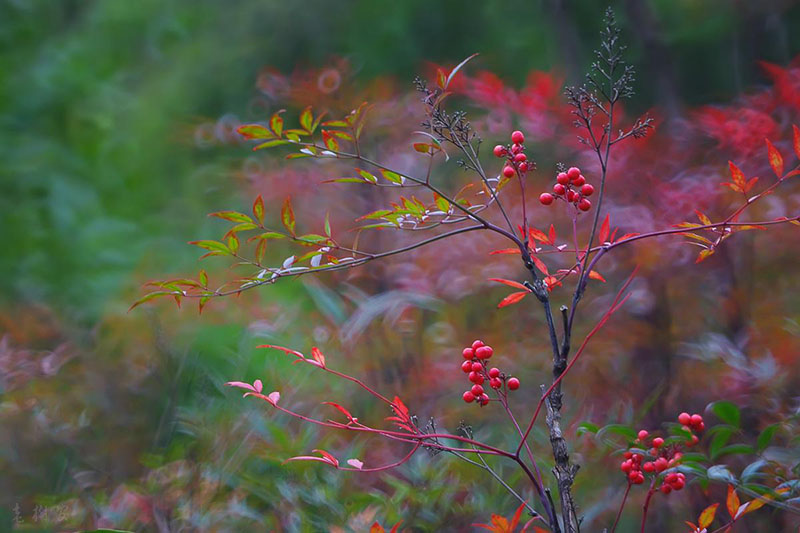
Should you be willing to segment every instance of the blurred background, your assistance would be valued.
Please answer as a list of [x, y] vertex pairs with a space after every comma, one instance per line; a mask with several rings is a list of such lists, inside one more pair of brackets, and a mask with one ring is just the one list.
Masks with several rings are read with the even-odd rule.
[[[140, 531], [363, 531], [376, 519], [388, 527], [401, 519], [413, 531], [463, 530], [496, 512], [510, 516], [517, 504], [481, 471], [447, 456], [422, 453], [393, 473], [354, 476], [315, 464], [280, 463], [320, 447], [376, 465], [393, 461], [406, 449], [319, 431], [287, 419], [221, 385], [227, 381], [260, 379], [298, 411], [322, 413], [319, 402], [328, 400], [359, 408], [359, 415], [376, 422], [389, 414], [348, 385], [254, 346], [270, 342], [305, 351], [318, 344], [338, 367], [405, 401], [415, 414], [453, 432], [463, 419], [485, 440], [513, 441], [497, 414], [461, 403], [460, 349], [479, 337], [494, 345], [500, 363], [522, 378], [519, 410], [534, 401], [549, 372], [542, 322], [534, 304], [494, 311], [504, 292], [487, 277], [523, 278], [517, 259], [487, 254], [503, 244], [482, 236], [454, 240], [445, 262], [440, 247], [350, 273], [289, 281], [209, 305], [201, 316], [190, 304], [129, 307], [149, 279], [195, 275], [201, 265], [213, 278], [231, 278], [229, 263], [217, 257], [198, 262], [201, 251], [186, 241], [221, 237], [228, 227], [205, 213], [228, 209], [247, 211], [257, 193], [264, 195], [268, 219], [276, 222], [281, 201], [291, 193], [300, 225], [318, 233], [326, 210], [343, 234], [356, 216], [386, 204], [379, 194], [318, 183], [347, 173], [346, 167], [285, 161], [280, 154], [254, 153], [233, 131], [244, 121], [262, 121], [283, 107], [290, 123], [308, 103], [339, 117], [365, 99], [377, 104], [370, 123], [373, 153], [408, 170], [419, 164], [409, 146], [423, 114], [411, 82], [416, 75], [433, 80], [437, 64], [450, 67], [479, 51], [459, 80], [457, 97], [490, 147], [521, 126], [540, 169], [530, 180], [545, 191], [558, 160], [592, 169], [592, 160], [574, 139], [562, 86], [580, 82], [599, 39], [604, 3], [550, 0], [513, 3], [322, 1], [0, 1], [0, 529], [69, 531], [107, 526]], [[592, 326], [635, 263], [643, 266], [630, 305], [616, 318], [568, 383], [565, 415], [576, 461], [583, 465], [575, 487], [588, 531], [609, 525], [625, 484], [607, 444], [576, 434], [580, 422], [638, 424], [653, 428], [684, 410], [700, 411], [722, 397], [742, 407], [742, 428], [734, 437], [749, 443], [769, 424], [779, 424], [774, 457], [786, 478], [797, 477], [798, 349], [800, 345], [796, 227], [739, 235], [714, 257], [694, 267], [695, 249], [673, 241], [641, 245], [610, 259], [601, 271], [609, 282], [587, 300], [579, 335]], [[648, 111], [658, 122], [652, 138], [620, 148], [609, 185], [609, 209], [621, 232], [657, 228], [694, 218], [693, 208], [720, 217], [735, 203], [722, 186], [731, 158], [748, 174], [769, 178], [762, 138], [771, 137], [791, 168], [791, 124], [800, 122], [800, 6], [796, 1], [612, 1], [637, 72], [636, 97], [626, 105], [628, 118]], [[658, 502], [653, 519], [660, 531], [675, 530], [725, 490], [697, 485], [679, 497]], [[800, 192], [795, 185], [763, 202], [761, 218], [797, 213]], [[749, 527], [788, 531], [798, 520], [791, 512], [763, 509]], [[365, 242], [376, 250], [393, 244], [395, 236], [381, 231]], [[439, 169], [449, 184], [468, 179], [451, 163]], [[549, 449], [544, 433], [534, 433], [547, 472]], [[278, 264], [291, 252], [281, 244], [266, 252]], [[511, 466], [497, 465], [511, 483], [523, 482]], [[640, 517], [630, 510], [621, 524], [632, 529]], [[547, 228], [550, 214], [537, 211], [536, 227]]]

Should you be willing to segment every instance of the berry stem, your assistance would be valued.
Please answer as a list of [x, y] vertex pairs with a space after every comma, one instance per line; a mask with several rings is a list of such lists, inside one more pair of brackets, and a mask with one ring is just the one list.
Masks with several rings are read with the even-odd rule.
[[619, 522], [630, 491], [632, 485], [629, 480], [626, 489], [624, 493], [622, 501], [617, 513], [615, 521], [611, 529], [611, 533], [615, 533], [617, 527]]

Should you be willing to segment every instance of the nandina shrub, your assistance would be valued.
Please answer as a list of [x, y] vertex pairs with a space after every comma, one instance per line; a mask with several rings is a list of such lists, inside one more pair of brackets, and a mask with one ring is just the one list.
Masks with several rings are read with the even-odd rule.
[[[604, 507], [603, 524], [615, 531], [634, 497], [641, 501], [641, 531], [656, 504], [672, 493], [722, 484], [729, 517], [716, 520], [720, 532], [766, 504], [791, 511], [797, 488], [797, 463], [765, 452], [778, 431], [792, 427], [791, 416], [747, 433], [738, 406], [723, 399], [707, 407], [721, 423], [708, 428], [702, 414], [677, 411], [667, 417], [666, 406], [656, 404], [638, 432], [619, 408], [626, 399], [647, 396], [648, 379], [670, 371], [665, 367], [648, 372], [640, 395], [622, 390], [604, 397], [597, 409], [618, 412], [597, 423], [565, 423], [562, 413], [571, 401], [561, 386], [591, 346], [603, 343], [636, 351], [647, 348], [626, 344], [625, 306], [637, 308], [626, 317], [654, 317], [642, 297], [636, 264], [645, 263], [645, 283], [656, 286], [667, 271], [727, 255], [731, 237], [800, 222], [791, 181], [800, 171], [783, 160], [788, 152], [800, 157], [800, 131], [794, 126], [785, 146], [774, 134], [783, 133], [761, 100], [754, 98], [744, 114], [724, 109], [700, 109], [684, 132], [659, 137], [653, 118], [628, 119], [621, 104], [633, 93], [633, 68], [625, 63], [617, 27], [609, 12], [597, 59], [583, 86], [565, 88], [568, 114], [556, 102], [555, 77], [533, 76], [530, 88], [516, 93], [485, 72], [472, 79], [463, 72], [471, 57], [452, 69], [436, 68], [434, 83], [415, 81], [424, 119], [409, 150], [399, 127], [404, 119], [361, 103], [340, 119], [306, 106], [291, 125], [280, 111], [264, 123], [245, 124], [236, 129], [244, 139], [257, 141], [254, 149], [289, 148], [288, 160], [309, 159], [321, 165], [280, 179], [252, 203], [252, 214], [229, 210], [211, 214], [231, 224], [223, 239], [194, 241], [211, 256], [231, 257], [246, 273], [214, 287], [203, 270], [197, 277], [162, 281], [134, 305], [163, 296], [197, 299], [201, 311], [210, 300], [313, 274], [348, 272], [398, 256], [431, 254], [431, 275], [483, 261], [487, 255], [506, 260], [520, 259], [527, 279], [513, 280], [507, 265], [488, 262], [489, 281], [514, 288], [497, 303], [499, 309], [532, 304], [541, 312], [536, 333], [514, 323], [475, 340], [464, 339], [450, 346], [448, 360], [427, 375], [427, 386], [447, 390], [440, 402], [446, 412], [454, 400], [466, 402], [470, 421], [507, 419], [514, 444], [488, 442], [466, 423], [451, 432], [441, 429], [436, 416], [422, 421], [412, 399], [382, 392], [316, 346], [309, 353], [273, 344], [262, 345], [352, 384], [391, 413], [385, 422], [366, 419], [348, 402], [333, 397], [319, 417], [282, 402], [280, 390], [265, 389], [261, 380], [227, 382], [286, 415], [329, 430], [385, 439], [399, 450], [396, 459], [380, 462], [368, 457], [342, 459], [327, 449], [287, 458], [285, 462], [308, 461], [367, 475], [396, 469], [421, 451], [452, 456], [480, 469], [520, 504], [510, 521], [496, 514], [486, 529], [579, 531], [583, 504], [573, 492], [582, 479], [578, 469], [615, 461], [622, 474], [601, 484], [620, 488], [619, 504]], [[449, 102], [460, 96], [491, 108], [490, 117], [481, 122], [499, 141], [491, 150], [481, 150], [483, 142], [463, 111], [449, 111]], [[548, 351], [553, 381], [542, 387], [520, 375], [531, 365], [543, 381], [542, 362], [523, 357], [504, 336], [530, 335], [539, 355]], [[726, 297], [727, 282], [713, 278], [712, 300], [732, 308], [727, 326], [737, 335], [745, 329], [737, 312], [741, 297]], [[555, 137], [556, 153], [570, 164], [535, 165], [536, 141]], [[692, 531], [707, 531], [717, 517], [717, 503], [698, 507], [698, 518], [688, 524]], [[342, 192], [320, 194], [313, 179], [319, 168], [336, 173], [346, 165], [348, 174], [329, 174], [325, 181], [341, 184]], [[297, 250], [274, 263], [266, 251], [277, 242], [288, 242]], [[592, 435], [579, 465], [570, 454], [570, 441]], [[728, 161], [726, 182], [719, 181], [717, 165], [705, 162], [710, 151]], [[502, 459], [523, 473], [512, 482], [498, 465]], [[312, 224], [295, 214], [296, 205], [306, 212], [326, 213]], [[768, 134], [764, 164], [752, 137]], [[754, 366], [728, 362], [740, 376], [756, 375]], [[277, 195], [281, 200], [279, 222], [266, 216]], [[575, 335], [581, 313], [591, 322], [582, 338]], [[379, 143], [368, 137], [377, 114], [377, 129], [387, 137]], [[574, 153], [571, 126], [578, 127], [581, 151]], [[358, 223], [353, 233], [340, 229], [347, 215]], [[753, 177], [752, 169], [774, 173], [774, 179]], [[537, 441], [531, 437], [541, 418], [545, 429]], [[424, 274], [418, 269], [404, 278], [417, 283]], [[485, 236], [464, 246], [463, 235]], [[361, 211], [378, 197], [383, 207]], [[302, 206], [287, 195], [304, 192]], [[691, 505], [709, 497], [696, 490]], [[332, 88], [330, 72], [319, 90]], [[602, 295], [582, 304], [594, 290]], [[749, 464], [732, 459], [749, 455]], [[451, 172], [458, 164], [466, 173]]]

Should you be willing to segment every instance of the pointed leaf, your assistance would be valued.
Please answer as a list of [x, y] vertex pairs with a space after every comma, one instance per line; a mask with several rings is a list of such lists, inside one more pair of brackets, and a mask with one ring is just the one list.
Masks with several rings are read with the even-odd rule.
[[263, 226], [264, 220], [264, 202], [262, 196], [259, 194], [253, 204], [253, 213], [255, 217], [259, 224], [259, 225]]
[[768, 139], [765, 139], [768, 151], [768, 157], [769, 163], [778, 178], [782, 177], [784, 165], [782, 156], [779, 152]]
[[548, 268], [547, 267], [544, 262], [542, 262], [539, 258], [535, 256], [531, 256], [531, 259], [534, 264], [538, 270], [547, 276], [549, 276]]
[[310, 133], [312, 128], [313, 120], [312, 110], [311, 106], [307, 106], [302, 112], [299, 118], [300, 125], [308, 132]]
[[246, 139], [270, 139], [274, 137], [274, 134], [267, 128], [261, 125], [255, 124], [246, 124], [238, 127], [236, 131]]
[[489, 280], [505, 284], [512, 287], [516, 288], [521, 289], [527, 292], [532, 292], [526, 286], [521, 283], [512, 280], [508, 280], [499, 278], [489, 278]]
[[798, 158], [800, 158], [800, 129], [795, 125], [793, 125], [793, 148], [795, 153]]
[[610, 231], [610, 216], [611, 215], [607, 214], [601, 226], [599, 237], [599, 242], [603, 243], [607, 242]]
[[506, 297], [499, 303], [497, 307], [500, 308], [515, 304], [524, 298], [530, 291], [523, 292], [516, 292], [511, 294]]
[[736, 191], [737, 189], [741, 192], [743, 192], [746, 186], [747, 181], [742, 171], [731, 161], [729, 161], [729, 167], [731, 174], [734, 187], [730, 187]]
[[474, 53], [465, 59], [456, 66], [449, 74], [446, 79], [442, 88], [447, 90], [447, 88], [456, 74], [471, 60], [478, 55], [478, 53]]
[[284, 111], [282, 110], [276, 113], [271, 117], [270, 122], [270, 129], [274, 132], [277, 137], [281, 137], [282, 132], [283, 128], [283, 120], [279, 115]]
[[720, 504], [716, 503], [709, 506], [704, 510], [703, 510], [698, 519], [698, 523], [699, 527], [703, 528], [707, 528], [713, 521], [716, 513], [717, 508]]
[[740, 501], [738, 496], [733, 485], [728, 485], [728, 489], [726, 501], [726, 506], [729, 513], [732, 518], [736, 520], [740, 505]]
[[606, 282], [606, 281], [602, 275], [597, 272], [593, 270], [592, 269], [589, 273], [589, 278], [598, 280], [604, 283]]
[[283, 204], [281, 216], [284, 227], [293, 235], [295, 235], [295, 218], [292, 206], [290, 197], [287, 197]]
[[312, 347], [312, 359], [318, 363], [320, 367], [325, 368], [325, 357], [320, 350], [316, 347]]

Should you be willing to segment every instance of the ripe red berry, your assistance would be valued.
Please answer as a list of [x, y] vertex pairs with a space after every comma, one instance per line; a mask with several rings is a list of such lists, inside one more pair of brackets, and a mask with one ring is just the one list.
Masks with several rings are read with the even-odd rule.
[[556, 195], [560, 196], [566, 193], [566, 189], [563, 184], [558, 183], [554, 185], [553, 190]]
[[498, 378], [491, 378], [490, 381], [490, 387], [495, 389], [499, 389], [502, 385], [502, 381]]
[[511, 149], [511, 153], [515, 155], [521, 152], [523, 149], [521, 145], [521, 144], [516, 143], [512, 145]]
[[476, 340], [472, 343], [471, 348], [474, 350], [481, 347], [485, 345], [482, 340]]
[[683, 412], [678, 416], [678, 420], [680, 424], [685, 425], [689, 425], [691, 421], [691, 416], [688, 412]]
[[567, 175], [570, 180], [574, 180], [578, 178], [579, 175], [580, 177], [581, 172], [579, 168], [575, 167], [571, 167], [567, 172]]
[[544, 205], [550, 205], [552, 204], [554, 200], [554, 196], [552, 194], [548, 193], [542, 193], [539, 198], [540, 203]]
[[489, 346], [482, 346], [475, 351], [476, 357], [479, 359], [490, 359], [493, 354], [493, 349]]
[[557, 179], [556, 180], [559, 184], [564, 185], [565, 185], [569, 184], [570, 180], [568, 175], [567, 174], [567, 173], [562, 172], [557, 175]]
[[527, 158], [526, 154], [522, 153], [519, 153], [514, 156], [514, 161], [517, 162], [522, 162], [527, 160]]
[[573, 184], [577, 187], [580, 187], [586, 183], [584, 176], [580, 175], [575, 179], [571, 180]]
[[529, 166], [528, 162], [521, 162], [520, 164], [519, 162], [518, 168], [521, 173], [524, 173], [528, 171], [529, 170]]
[[520, 144], [524, 143], [525, 137], [524, 139], [524, 134], [520, 131], [517, 130], [512, 133], [511, 138], [512, 142], [516, 144]]
[[482, 394], [478, 400], [483, 407], [489, 403], [489, 397], [486, 393]]
[[665, 470], [668, 466], [668, 461], [663, 457], [659, 457], [655, 462], [655, 468], [657, 472], [661, 472]]
[[665, 495], [670, 493], [672, 489], [670, 485], [662, 485], [660, 488], [661, 492], [665, 494]]
[[623, 453], [623, 456], [627, 459], [628, 459], [632, 458], [633, 454], [631, 451], [627, 451]]
[[483, 370], [483, 366], [482, 364], [478, 362], [473, 362], [475, 363], [471, 363], [471, 371], [477, 372], [481, 372]]
[[588, 199], [584, 198], [580, 200], [578, 204], [578, 208], [582, 211], [587, 211], [592, 208], [591, 207], [591, 203]]
[[658, 448], [660, 448], [664, 443], [664, 439], [660, 437], [657, 437], [653, 439], [652, 443], [653, 447]]
[[644, 430], [640, 430], [637, 435], [637, 437], [639, 441], [643, 441], [648, 437], [649, 433], [648, 431]]
[[642, 469], [646, 472], [651, 473], [655, 471], [655, 466], [653, 462], [647, 462], [642, 465]]
[[484, 377], [480, 374], [474, 371], [469, 374], [468, 378], [472, 383], [477, 384], [482, 384], [484, 381]]
[[472, 363], [469, 361], [464, 361], [461, 366], [462, 371], [466, 373], [470, 373], [472, 370]]
[[627, 473], [631, 472], [632, 466], [632, 465], [631, 461], [627, 460], [623, 462], [622, 462], [620, 466], [621, 471]]
[[505, 177], [509, 178], [513, 176], [514, 176], [515, 172], [514, 168], [510, 165], [506, 165], [503, 169], [502, 173]]
[[513, 378], [508, 379], [507, 383], [508, 387], [510, 390], [514, 390], [518, 389], [520, 385], [520, 380], [515, 377], [511, 377]]
[[500, 371], [498, 368], [494, 367], [489, 370], [488, 374], [490, 378], [498, 378], [500, 375]]
[[474, 395], [471, 391], [467, 391], [463, 393], [462, 398], [466, 403], [470, 403], [474, 401], [475, 397]]
[[478, 384], [476, 384], [471, 388], [471, 392], [477, 397], [483, 394], [484, 390], [482, 386]]
[[704, 431], [705, 427], [704, 423], [702, 422], [701, 422], [695, 426], [695, 429], [700, 432]]
[[638, 472], [638, 474], [635, 480], [633, 480], [633, 483], [636, 484], [642, 484], [644, 481], [644, 475], [640, 472]]
[[471, 348], [466, 348], [462, 351], [462, 355], [464, 359], [471, 360], [474, 356], [474, 350]]
[[588, 184], [584, 184], [581, 188], [581, 194], [584, 196], [590, 196], [592, 195], [594, 191], [594, 187], [590, 184], [586, 183]]
[[673, 482], [671, 486], [672, 486], [673, 490], [681, 490], [685, 485], [685, 481], [681, 480], [680, 477]]
[[495, 145], [493, 152], [495, 156], [499, 158], [505, 156], [508, 152], [507, 148], [501, 145], [497, 145], [496, 147]]
[[574, 202], [576, 199], [576, 194], [573, 190], [569, 189], [571, 190], [567, 190], [566, 198], [568, 202]]
[[690, 425], [692, 426], [696, 426], [702, 423], [703, 423], [703, 419], [701, 415], [697, 414], [695, 414], [691, 416], [690, 421]]

